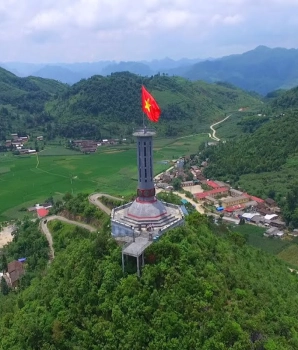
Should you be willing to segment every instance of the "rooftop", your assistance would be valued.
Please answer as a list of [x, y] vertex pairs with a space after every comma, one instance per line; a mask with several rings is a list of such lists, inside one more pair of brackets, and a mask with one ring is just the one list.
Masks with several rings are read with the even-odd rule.
[[220, 187], [222, 188], [217, 188], [212, 190], [200, 193], [196, 193], [195, 196], [200, 199], [206, 198], [206, 197], [211, 195], [214, 194], [218, 194], [223, 193], [228, 191], [228, 188], [226, 187]]

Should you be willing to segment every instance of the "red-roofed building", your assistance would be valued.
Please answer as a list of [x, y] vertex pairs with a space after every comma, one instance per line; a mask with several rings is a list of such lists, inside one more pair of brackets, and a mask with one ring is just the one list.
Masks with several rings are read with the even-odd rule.
[[231, 213], [237, 210], [243, 209], [244, 207], [244, 205], [242, 204], [236, 204], [238, 205], [231, 206], [224, 209], [225, 212], [227, 212]]
[[49, 214], [49, 210], [44, 208], [40, 208], [38, 209], [37, 210], [37, 214], [39, 218], [42, 218], [48, 215]]
[[195, 194], [196, 198], [200, 200], [202, 200], [206, 198], [207, 196], [214, 197], [218, 195], [223, 195], [228, 194], [229, 189], [226, 187], [220, 187], [222, 188], [217, 188], [212, 190], [200, 193]]
[[247, 193], [243, 193], [242, 195], [247, 197], [250, 198], [251, 201], [256, 201], [258, 203], [264, 203], [265, 201], [263, 199], [250, 195]]
[[220, 186], [216, 183], [213, 181], [208, 180], [207, 179], [206, 184], [214, 189], [220, 188], [222, 186]]

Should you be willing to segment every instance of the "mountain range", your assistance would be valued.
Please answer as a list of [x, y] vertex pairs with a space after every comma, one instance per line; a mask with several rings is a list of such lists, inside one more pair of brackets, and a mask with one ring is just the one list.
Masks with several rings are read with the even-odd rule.
[[83, 80], [70, 86], [57, 81], [38, 77], [27, 77], [21, 78], [5, 70], [0, 68], [0, 139], [4, 139], [11, 132], [23, 131], [29, 133], [37, 129], [49, 138], [59, 135], [63, 137], [92, 137], [130, 135], [133, 126], [140, 125], [142, 116], [140, 98], [141, 85], [145, 84], [155, 97], [162, 110], [162, 118], [156, 127], [161, 135], [171, 136], [202, 132], [208, 132], [210, 123], [223, 117], [227, 112], [237, 110], [244, 106], [252, 106], [261, 104], [260, 98], [228, 84], [222, 83], [211, 84], [200, 81], [192, 81], [179, 77], [172, 77], [158, 74], [150, 77], [144, 77], [127, 72], [114, 73], [106, 77], [98, 75]]
[[260, 46], [252, 50], [241, 54], [231, 55], [216, 59], [210, 58], [205, 60], [201, 59], [186, 59], [175, 60], [167, 58], [161, 60], [143, 61], [138, 62], [134, 61], [121, 62], [109, 61], [102, 61], [90, 63], [86, 62], [80, 63], [34, 64], [13, 62], [0, 64], [4, 68], [9, 70], [21, 77], [32, 75], [45, 78], [58, 80], [71, 85], [83, 79], [87, 79], [94, 75], [101, 75], [106, 76], [112, 73], [125, 71], [144, 76], [151, 76], [159, 73], [171, 76], [180, 76], [192, 80], [202, 80], [208, 82], [215, 82], [222, 81], [231, 83], [243, 89], [256, 92], [263, 95], [275, 90], [282, 89], [288, 89], [298, 85], [298, 49], [273, 48], [269, 48], [265, 46]]

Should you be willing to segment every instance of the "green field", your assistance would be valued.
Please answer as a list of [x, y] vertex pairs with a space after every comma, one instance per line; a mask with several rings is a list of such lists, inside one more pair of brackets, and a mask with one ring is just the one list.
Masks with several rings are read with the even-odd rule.
[[272, 254], [277, 255], [292, 243], [286, 240], [282, 240], [278, 238], [272, 238], [264, 237], [263, 235], [266, 230], [265, 228], [254, 226], [255, 225], [246, 224], [244, 225], [240, 225], [231, 229], [234, 231], [240, 233], [246, 236], [248, 244]]
[[291, 244], [279, 253], [278, 256], [281, 259], [296, 267], [298, 266], [298, 245], [296, 244]]
[[[64, 152], [63, 147], [51, 147], [48, 151], [48, 155], [41, 156], [13, 156], [7, 153], [0, 154], [0, 186], [1, 190], [0, 211], [0, 220], [18, 218], [26, 212], [19, 212], [20, 208], [44, 201], [48, 196], [60, 197], [67, 192], [75, 193], [82, 192], [95, 192], [95, 191], [117, 195], [125, 195], [135, 191], [137, 184], [136, 147], [134, 143], [129, 145], [120, 145], [116, 147], [104, 147], [94, 154], [87, 155], [71, 153], [67, 150], [68, 155], [57, 155]], [[168, 168], [170, 164], [161, 163], [162, 160], [171, 160], [186, 154], [197, 153], [199, 145], [207, 139], [205, 134], [175, 139], [156, 139], [154, 145], [154, 170], [156, 174]], [[50, 150], [53, 152], [51, 156]]]

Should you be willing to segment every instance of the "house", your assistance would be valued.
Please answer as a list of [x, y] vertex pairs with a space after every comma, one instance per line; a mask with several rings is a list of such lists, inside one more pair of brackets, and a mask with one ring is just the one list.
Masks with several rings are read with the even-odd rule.
[[266, 204], [270, 207], [276, 207], [277, 205], [277, 204], [273, 199], [269, 198], [268, 197], [265, 201]]
[[194, 182], [192, 181], [183, 181], [185, 182], [181, 182], [181, 186], [183, 187], [187, 187], [195, 185], [194, 184]]
[[244, 192], [238, 191], [240, 190], [232, 189], [231, 187], [230, 191], [230, 195], [233, 197], [238, 197], [244, 194], [242, 193]]
[[168, 173], [163, 173], [161, 176], [161, 180], [166, 183], [167, 183], [171, 182], [172, 178], [172, 176]]
[[37, 138], [37, 141], [42, 141], [43, 140], [43, 136], [37, 136], [36, 140]]
[[264, 203], [266, 202], [262, 199], [258, 197], [250, 195], [247, 193], [243, 193], [243, 196], [245, 196], [249, 198], [249, 199], [257, 202], [258, 203]]
[[216, 188], [220, 188], [222, 186], [220, 186], [215, 182], [211, 180], [207, 180], [206, 183], [209, 187], [216, 189]]
[[213, 180], [214, 183], [218, 185], [218, 187], [229, 187], [231, 186], [227, 183], [220, 181], [215, 180], [214, 182]]
[[229, 189], [226, 187], [222, 187], [224, 188], [219, 188], [208, 191], [201, 193], [197, 193], [194, 195], [198, 198], [196, 199], [202, 200], [206, 198], [208, 196], [214, 197], [219, 196], [227, 195]]
[[42, 218], [48, 215], [49, 214], [49, 210], [44, 208], [39, 208], [36, 210], [38, 218]]
[[215, 205], [218, 204], [218, 199], [215, 198], [210, 196], [206, 196], [205, 199], [205, 200], [207, 203]]
[[[236, 212], [237, 210], [237, 212], [245, 207], [244, 206], [243, 204], [238, 204], [236, 205], [235, 205], [228, 207], [225, 208], [225, 212], [232, 213]], [[241, 216], [241, 213], [240, 214]]]
[[255, 217], [260, 215], [257, 213], [245, 213], [242, 215], [242, 219], [243, 218], [248, 221], [250, 221]]
[[239, 197], [235, 197], [223, 198], [222, 200], [222, 204], [225, 208], [228, 207], [236, 205], [245, 203], [249, 201], [249, 198], [245, 196], [237, 196]]
[[264, 217], [261, 215], [256, 213], [250, 220], [250, 222], [257, 224], [259, 224], [263, 222], [264, 222]]
[[271, 220], [276, 218], [279, 216], [275, 214], [266, 214], [265, 216], [265, 220], [267, 220], [271, 221]]
[[8, 277], [8, 284], [11, 288], [15, 288], [18, 287], [20, 279], [24, 275], [25, 271], [24, 270], [23, 263], [19, 261], [15, 260], [9, 263], [8, 262], [8, 267], [7, 271]]
[[281, 229], [286, 227], [286, 223], [278, 219], [273, 219], [275, 220], [271, 220], [270, 223], [271, 226]]
[[272, 228], [267, 229], [265, 233], [264, 232], [264, 236], [271, 237], [282, 237], [284, 234], [284, 232], [279, 230], [279, 229], [275, 227], [270, 227]]

